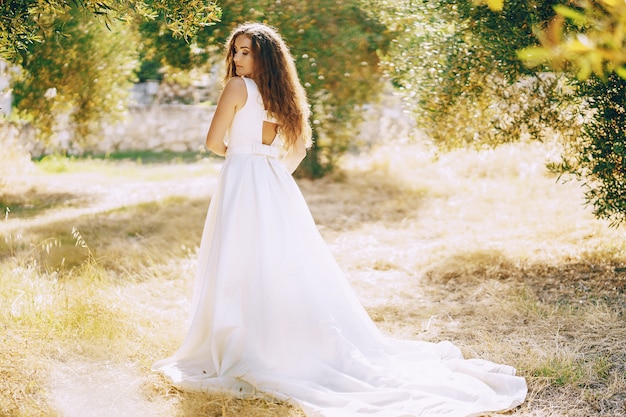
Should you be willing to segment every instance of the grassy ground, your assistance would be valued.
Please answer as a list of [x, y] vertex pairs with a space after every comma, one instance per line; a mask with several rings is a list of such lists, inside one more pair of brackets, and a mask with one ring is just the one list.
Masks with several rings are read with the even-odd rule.
[[[371, 316], [384, 331], [397, 337], [432, 341], [451, 340], [469, 357], [479, 357], [513, 365], [528, 381], [530, 390], [527, 402], [512, 413], [516, 416], [617, 416], [626, 414], [626, 332], [625, 314], [626, 261], [624, 229], [611, 229], [583, 207], [581, 187], [576, 183], [560, 184], [542, 166], [551, 149], [538, 145], [505, 146], [494, 151], [450, 153], [436, 159], [416, 145], [389, 145], [360, 156], [346, 158], [342, 175], [315, 181], [298, 181], [322, 232]], [[0, 182], [0, 206], [5, 216], [0, 222], [0, 416], [302, 416], [298, 408], [261, 398], [248, 400], [179, 392], [148, 370], [152, 362], [171, 353], [182, 339], [202, 224], [219, 167], [219, 160], [179, 159], [176, 163], [120, 160], [68, 160], [53, 158], [6, 173]]]

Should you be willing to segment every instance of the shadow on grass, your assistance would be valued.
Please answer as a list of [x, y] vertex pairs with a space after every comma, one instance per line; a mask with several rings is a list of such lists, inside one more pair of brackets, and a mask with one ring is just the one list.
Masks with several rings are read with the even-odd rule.
[[590, 300], [603, 299], [615, 302], [623, 306], [626, 301], [626, 258], [598, 249], [594, 251], [582, 253], [576, 260], [566, 260], [550, 262], [524, 262], [509, 258], [499, 250], [482, 250], [456, 254], [443, 259], [425, 272], [428, 285], [444, 292], [461, 288], [465, 290], [472, 287], [477, 287], [488, 280], [507, 281], [513, 284], [522, 284], [536, 295], [539, 300], [549, 302]]
[[10, 217], [25, 218], [32, 217], [52, 209], [79, 206], [87, 201], [89, 197], [82, 194], [77, 194], [66, 192], [53, 192], [37, 189], [33, 187], [26, 191], [16, 192], [0, 191], [0, 210], [4, 216]]
[[372, 170], [363, 172], [352, 172], [334, 178], [330, 176], [317, 180], [299, 179], [299, 184], [317, 224], [337, 231], [352, 230], [360, 227], [364, 224], [381, 222], [390, 223], [398, 223], [408, 218], [416, 217], [424, 202], [428, 197], [426, 189], [411, 189], [405, 186], [387, 173]]
[[170, 197], [160, 201], [147, 202], [90, 215], [83, 215], [73, 218], [25, 227], [18, 236], [12, 236], [0, 243], [0, 258], [8, 256], [18, 256], [35, 259], [42, 268], [50, 271], [70, 269], [81, 265], [91, 257], [102, 267], [114, 271], [138, 272], [145, 266], [164, 263], [187, 256], [199, 243], [209, 200], [205, 198], [190, 199], [182, 197]]

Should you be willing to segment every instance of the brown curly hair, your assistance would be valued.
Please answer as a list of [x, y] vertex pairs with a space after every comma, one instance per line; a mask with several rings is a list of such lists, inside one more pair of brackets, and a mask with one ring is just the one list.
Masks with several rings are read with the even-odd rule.
[[253, 77], [259, 89], [264, 105], [270, 116], [275, 118], [279, 123], [278, 131], [284, 139], [285, 146], [288, 150], [298, 139], [303, 140], [308, 148], [311, 144], [311, 128], [309, 122], [310, 110], [305, 91], [299, 80], [293, 58], [285, 42], [275, 29], [260, 23], [246, 23], [235, 28], [227, 41], [226, 70], [225, 82], [231, 78], [237, 76], [234, 62], [235, 46], [235, 40], [239, 35], [244, 35], [250, 38], [255, 66]]

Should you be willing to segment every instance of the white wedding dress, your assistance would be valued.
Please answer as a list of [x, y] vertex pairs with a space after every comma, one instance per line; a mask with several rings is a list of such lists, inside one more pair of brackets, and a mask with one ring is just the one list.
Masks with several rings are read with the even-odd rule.
[[478, 359], [464, 360], [459, 349], [449, 342], [434, 343], [396, 340], [381, 334], [359, 302], [318, 231], [303, 197], [290, 173], [281, 162], [278, 139], [270, 146], [261, 144], [262, 125], [266, 115], [256, 84], [245, 77], [248, 94], [247, 103], [236, 114], [228, 133], [228, 151], [208, 213], [201, 243], [188, 334], [173, 356], [155, 363], [153, 368], [168, 377], [174, 385], [185, 390], [224, 391], [240, 396], [263, 393], [299, 404], [308, 416], [345, 417], [355, 416], [386, 417], [415, 416], [476, 416], [483, 412], [509, 409], [523, 403], [527, 390], [525, 379], [516, 376], [513, 368]]

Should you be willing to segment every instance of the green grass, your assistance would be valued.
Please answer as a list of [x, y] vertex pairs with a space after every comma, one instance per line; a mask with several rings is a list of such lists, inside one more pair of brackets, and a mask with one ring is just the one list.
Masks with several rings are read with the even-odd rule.
[[184, 153], [139, 151], [135, 152], [127, 152], [102, 155], [86, 155], [81, 157], [57, 155], [49, 155], [35, 162], [35, 170], [44, 175], [50, 174], [105, 175], [109, 177], [141, 179], [148, 181], [171, 180], [187, 177], [191, 174], [206, 175], [216, 170], [212, 168], [220, 159], [212, 157], [205, 153], [195, 152]]
[[167, 151], [131, 150], [100, 154], [88, 153], [78, 156], [71, 156], [57, 154], [45, 155], [41, 157], [33, 159], [44, 172], [52, 173], [68, 172], [74, 170], [79, 170], [94, 161], [114, 161], [133, 162], [139, 164], [175, 164], [195, 162], [205, 158], [209, 158], [212, 156], [206, 152], [196, 151], [179, 152]]

